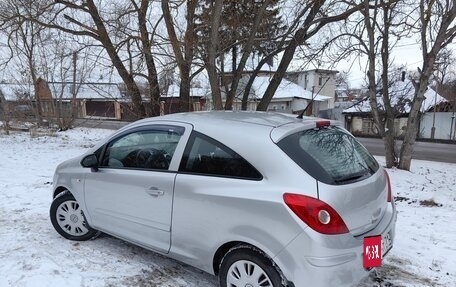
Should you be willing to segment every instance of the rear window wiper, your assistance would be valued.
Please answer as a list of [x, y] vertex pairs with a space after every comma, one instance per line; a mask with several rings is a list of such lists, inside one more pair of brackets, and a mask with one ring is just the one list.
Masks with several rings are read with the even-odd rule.
[[374, 174], [375, 172], [375, 171], [371, 166], [367, 164], [365, 165], [360, 162], [358, 162], [358, 164], [370, 172], [370, 174]]
[[363, 171], [364, 172], [352, 174], [345, 176], [340, 177], [334, 180], [335, 183], [340, 183], [344, 182], [353, 181], [363, 177], [367, 174], [369, 174], [369, 172]]

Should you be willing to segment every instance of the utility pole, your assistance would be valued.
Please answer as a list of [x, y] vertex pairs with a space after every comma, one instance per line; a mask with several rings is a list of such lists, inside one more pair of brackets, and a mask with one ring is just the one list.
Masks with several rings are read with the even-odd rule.
[[452, 102], [450, 99], [450, 101], [452, 108], [453, 112], [452, 113], [451, 119], [450, 136], [450, 140], [455, 140], [456, 136], [456, 125], [455, 121], [456, 105], [456, 97], [454, 94], [453, 97]]
[[76, 117], [77, 113], [77, 104], [76, 100], [77, 96], [76, 86], [77, 68], [77, 52], [76, 50], [73, 54], [72, 61], [73, 59], [73, 73], [72, 92], [72, 119], [74, 119]]
[[433, 117], [433, 122], [431, 130], [431, 139], [434, 139], [435, 137], [435, 125], [436, 113], [436, 109], [438, 90], [439, 81], [438, 83], [438, 77], [436, 77], [435, 97], [434, 100]]
[[453, 129], [455, 117], [455, 113], [453, 110], [453, 113], [451, 117], [450, 135], [449, 139], [452, 140], [453, 140], [454, 135], [453, 134]]

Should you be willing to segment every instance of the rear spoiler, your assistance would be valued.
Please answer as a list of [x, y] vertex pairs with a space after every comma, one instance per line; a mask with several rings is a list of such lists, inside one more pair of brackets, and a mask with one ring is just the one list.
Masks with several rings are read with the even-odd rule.
[[278, 143], [282, 139], [292, 134], [305, 130], [309, 129], [322, 128], [330, 126], [337, 126], [341, 127], [342, 123], [338, 121], [325, 119], [315, 118], [310, 119], [306, 118], [304, 119], [299, 119], [290, 123], [279, 126], [271, 130], [270, 135], [271, 138], [274, 143]]

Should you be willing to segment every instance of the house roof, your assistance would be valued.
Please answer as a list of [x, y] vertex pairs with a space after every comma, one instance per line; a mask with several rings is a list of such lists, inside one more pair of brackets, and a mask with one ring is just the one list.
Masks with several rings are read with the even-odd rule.
[[300, 74], [312, 72], [319, 73], [332, 74], [336, 74], [340, 72], [336, 70], [322, 69], [309, 69], [311, 70], [295, 71], [286, 72], [289, 74]]
[[[124, 98], [120, 90], [118, 85], [114, 83], [85, 83], [81, 84], [76, 84], [76, 99], [120, 99]], [[68, 82], [49, 82], [48, 85], [54, 98], [63, 99], [69, 99], [73, 98], [73, 84]]]
[[19, 84], [1, 83], [0, 85], [0, 89], [6, 101], [14, 101], [23, 99], [27, 99], [32, 95], [34, 94], [34, 89], [33, 85]]
[[[406, 114], [410, 112], [412, 103], [414, 96], [414, 88], [413, 83], [409, 80], [403, 81], [405, 82], [399, 81], [395, 82], [389, 89], [389, 92], [392, 106], [396, 107], [399, 112]], [[425, 99], [422, 104], [421, 108], [421, 112], [426, 112], [435, 105], [447, 101], [447, 100], [438, 94], [429, 86], [424, 95]], [[371, 111], [371, 107], [367, 97], [361, 101], [355, 104], [349, 108], [344, 110], [343, 113], [347, 114], [352, 113], [368, 113]], [[382, 97], [379, 95], [377, 95], [377, 102], [380, 109], [384, 110], [384, 105]]]
[[[325, 101], [332, 98], [330, 97], [317, 94], [312, 94], [312, 92], [306, 90], [302, 87], [292, 82], [283, 78], [276, 92], [273, 97], [273, 99], [302, 98], [300, 99], [312, 100], [313, 97], [315, 101]], [[272, 78], [268, 76], [260, 76], [256, 78], [252, 86], [252, 90], [254, 93], [256, 98], [262, 98]]]
[[[190, 90], [190, 97], [198, 97], [202, 98], [210, 96], [211, 92], [209, 88], [199, 87], [191, 87]], [[180, 88], [178, 84], [171, 84], [168, 89], [168, 91], [166, 95], [162, 95], [161, 97], [166, 98], [179, 98]]]

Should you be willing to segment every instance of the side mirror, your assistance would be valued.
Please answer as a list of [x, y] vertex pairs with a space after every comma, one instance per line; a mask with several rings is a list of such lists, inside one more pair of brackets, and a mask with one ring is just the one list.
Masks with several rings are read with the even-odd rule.
[[80, 163], [82, 167], [89, 168], [91, 168], [95, 170], [96, 171], [98, 167], [98, 159], [96, 155], [94, 154], [89, 154], [82, 159]]

